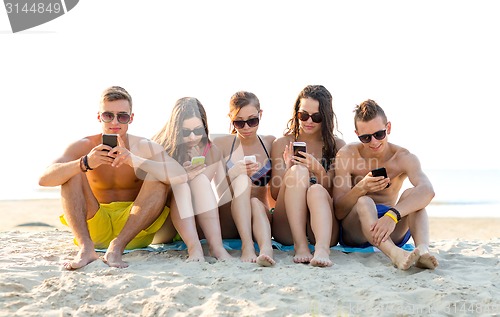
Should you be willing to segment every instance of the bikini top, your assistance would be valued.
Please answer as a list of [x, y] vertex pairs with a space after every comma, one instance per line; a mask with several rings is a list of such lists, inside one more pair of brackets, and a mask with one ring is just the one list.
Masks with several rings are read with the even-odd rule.
[[[259, 186], [266, 186], [271, 179], [271, 160], [266, 148], [260, 136], [257, 136], [260, 142], [263, 147], [265, 152], [268, 159], [265, 165], [250, 177], [254, 185]], [[229, 158], [226, 162], [227, 170], [234, 166], [234, 164], [231, 160], [232, 155], [236, 139], [235, 135], [232, 145]]]
[[208, 142], [205, 147], [203, 151], [202, 156], [206, 156], [211, 147], [211, 143], [209, 142]]

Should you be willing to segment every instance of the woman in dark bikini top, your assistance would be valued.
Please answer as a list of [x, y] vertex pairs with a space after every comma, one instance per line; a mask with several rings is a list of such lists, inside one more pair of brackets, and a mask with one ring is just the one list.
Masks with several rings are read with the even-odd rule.
[[[268, 197], [271, 174], [270, 148], [275, 138], [271, 136], [258, 136], [257, 132], [262, 113], [258, 99], [253, 93], [241, 91], [233, 95], [230, 102], [231, 135], [215, 138], [214, 142], [221, 151], [225, 161], [228, 183], [221, 179], [217, 181], [217, 188], [220, 198], [219, 206], [222, 234], [224, 238], [240, 238], [242, 242], [242, 249], [241, 260], [247, 262], [255, 262], [263, 266], [270, 266], [275, 264], [273, 257], [270, 222], [272, 216], [267, 212], [271, 209]], [[256, 255], [253, 236], [259, 247], [259, 256]]]

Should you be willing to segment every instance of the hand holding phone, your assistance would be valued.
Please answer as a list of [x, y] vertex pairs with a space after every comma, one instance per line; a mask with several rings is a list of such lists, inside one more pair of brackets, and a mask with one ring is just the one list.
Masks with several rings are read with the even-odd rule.
[[[385, 178], [387, 178], [387, 172], [385, 168], [384, 167], [380, 167], [382, 168], [375, 169], [371, 171], [373, 177], [377, 177], [382, 176]], [[386, 187], [387, 189], [390, 185], [390, 182]]]
[[[118, 144], [117, 134], [102, 134], [102, 144], [110, 146], [112, 148], [113, 148], [119, 145]], [[104, 150], [107, 151], [109, 150]]]
[[293, 150], [294, 156], [301, 157], [301, 158], [305, 158], [306, 157], [299, 153], [298, 153], [299, 151], [303, 152], [307, 152], [306, 143], [304, 142], [293, 142]]
[[201, 165], [205, 163], [205, 156], [194, 156], [196, 157], [192, 157], [191, 162], [192, 165]]
[[243, 159], [245, 163], [247, 162], [251, 162], [256, 163], [256, 157], [255, 155], [252, 155], [248, 156], [244, 156], [244, 159]]

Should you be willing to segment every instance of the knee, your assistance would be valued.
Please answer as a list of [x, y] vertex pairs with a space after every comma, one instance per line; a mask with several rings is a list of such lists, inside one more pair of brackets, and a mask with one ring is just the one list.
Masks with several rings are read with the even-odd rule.
[[376, 209], [375, 203], [372, 198], [371, 198], [367, 196], [363, 196], [359, 198], [355, 206], [355, 207], [359, 214], [360, 213], [367, 213], [371, 212]]
[[285, 182], [286, 186], [288, 186], [297, 187], [295, 186], [305, 187], [309, 185], [309, 171], [306, 167], [299, 165], [293, 165], [288, 171], [285, 176]]
[[198, 175], [193, 179], [190, 182], [191, 185], [195, 185], [196, 186], [201, 185], [205, 185], [210, 184], [210, 180], [208, 178], [205, 174], [202, 173]]
[[308, 201], [315, 201], [319, 199], [325, 198], [328, 193], [324, 187], [322, 185], [318, 184], [314, 184], [310, 186], [307, 191], [307, 197]]
[[240, 195], [245, 192], [250, 193], [252, 185], [251, 179], [246, 175], [245, 174], [241, 174], [236, 177], [232, 180], [231, 185], [233, 188], [235, 196]]
[[256, 213], [259, 214], [263, 213], [265, 214], [267, 212], [266, 208], [267, 208], [262, 202], [261, 200], [255, 197], [252, 197], [250, 200], [252, 212], [252, 214]]
[[240, 174], [232, 180], [232, 184], [236, 186], [247, 186], [251, 185], [251, 180], [249, 176], [245, 174]]
[[82, 193], [83, 195], [83, 182], [87, 180], [83, 180], [84, 175], [78, 174], [73, 177], [71, 177], [68, 181], [61, 185], [61, 192], [64, 196], [65, 193]]
[[309, 171], [305, 166], [299, 165], [294, 165], [290, 168], [289, 173], [292, 175], [299, 176], [309, 176]]

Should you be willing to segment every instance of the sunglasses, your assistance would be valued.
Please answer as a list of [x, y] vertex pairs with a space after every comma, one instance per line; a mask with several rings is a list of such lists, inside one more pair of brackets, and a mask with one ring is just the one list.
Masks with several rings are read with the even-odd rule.
[[[129, 114], [125, 112], [120, 112], [116, 114], [117, 120], [120, 124], [128, 124], [131, 118], [130, 114]], [[107, 112], [102, 112], [100, 115], [102, 121], [106, 123], [112, 122], [114, 120], [115, 116], [115, 114], [111, 112], [109, 112], [105, 111]]]
[[255, 127], [259, 125], [259, 120], [261, 120], [257, 117], [246, 120], [236, 120], [232, 122], [235, 128], [240, 129], [244, 128], [245, 124], [246, 124], [250, 127]]
[[307, 121], [310, 117], [314, 123], [321, 123], [322, 121], [322, 117], [320, 113], [318, 112], [313, 114], [309, 114], [306, 112], [298, 112], [297, 115], [298, 119], [299, 119], [302, 121]]
[[188, 137], [192, 134], [190, 133], [194, 133], [194, 135], [201, 136], [199, 135], [204, 135], [205, 131], [204, 127], [199, 127], [192, 130], [185, 128], [182, 129], [182, 133], [183, 137]]
[[381, 130], [371, 134], [366, 134], [358, 136], [359, 140], [363, 143], [370, 143], [372, 139], [372, 135], [375, 139], [379, 140], [383, 140], [386, 136], [386, 130]]

